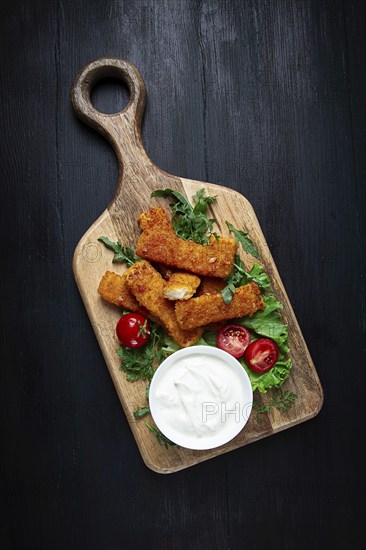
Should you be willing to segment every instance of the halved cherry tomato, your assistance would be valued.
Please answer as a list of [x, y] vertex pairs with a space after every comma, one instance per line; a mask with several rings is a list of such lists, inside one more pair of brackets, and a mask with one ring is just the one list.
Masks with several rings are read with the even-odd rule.
[[118, 322], [116, 328], [117, 337], [123, 345], [129, 348], [138, 348], [144, 345], [148, 341], [150, 334], [150, 328], [147, 319], [138, 313], [129, 313], [122, 316]]
[[272, 340], [268, 338], [260, 338], [249, 345], [245, 352], [245, 360], [248, 365], [254, 372], [261, 373], [267, 372], [274, 366], [278, 359], [279, 353], [277, 344]]
[[217, 336], [217, 346], [230, 354], [236, 358], [238, 358], [244, 355], [244, 353], [250, 342], [250, 334], [248, 330], [240, 325], [231, 324], [220, 330]]

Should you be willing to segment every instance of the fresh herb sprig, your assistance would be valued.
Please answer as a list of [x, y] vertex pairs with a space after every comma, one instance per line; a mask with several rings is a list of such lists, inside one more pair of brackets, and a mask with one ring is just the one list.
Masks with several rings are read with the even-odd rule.
[[152, 426], [147, 422], [145, 422], [146, 425], [151, 432], [155, 435], [157, 440], [160, 445], [164, 445], [167, 449], [170, 446], [176, 446], [176, 444], [170, 440], [158, 429]]
[[133, 412], [135, 418], [138, 419], [142, 418], [151, 412], [149, 406], [143, 406], [145, 407], [140, 407]]
[[111, 241], [108, 237], [102, 236], [98, 238], [98, 241], [102, 242], [106, 247], [114, 252], [113, 263], [126, 263], [127, 267], [129, 267], [139, 260], [142, 259], [135, 255], [135, 251], [127, 244], [123, 246], [120, 240], [115, 243]]
[[282, 392], [278, 392], [274, 391], [273, 395], [272, 404], [275, 408], [281, 411], [285, 410], [290, 409], [295, 402], [298, 397], [297, 395], [292, 392], [286, 391]]
[[197, 243], [204, 245], [209, 243], [211, 235], [216, 235], [213, 231], [213, 223], [215, 220], [207, 217], [207, 210], [209, 205], [216, 200], [216, 196], [205, 196], [205, 190], [201, 189], [192, 197], [194, 206], [179, 192], [169, 188], [159, 190], [155, 190], [150, 197], [171, 197], [175, 200], [171, 205], [173, 213], [172, 224], [177, 236], [185, 240], [191, 240]]
[[278, 390], [274, 390], [272, 394], [271, 400], [267, 403], [261, 403], [260, 400], [254, 400], [253, 405], [253, 411], [258, 414], [267, 414], [271, 412], [274, 408], [280, 411], [284, 411], [290, 409], [298, 398], [298, 396], [292, 392], [288, 391], [282, 392]]
[[235, 289], [246, 284], [251, 281], [255, 282], [263, 291], [270, 287], [270, 282], [268, 277], [264, 270], [263, 266], [255, 262], [249, 272], [245, 271], [245, 266], [238, 254], [235, 254], [234, 264], [232, 272], [229, 277], [224, 280], [228, 283], [226, 286], [221, 292], [224, 303], [227, 305], [231, 303], [232, 297], [235, 292]]
[[122, 346], [117, 349], [116, 352], [121, 361], [120, 369], [126, 373], [126, 377], [128, 381], [133, 382], [139, 380], [151, 380], [156, 368], [167, 356], [167, 352], [164, 347], [165, 343], [164, 341], [163, 330], [159, 325], [150, 321], [150, 337], [147, 343], [140, 348], [133, 349]]

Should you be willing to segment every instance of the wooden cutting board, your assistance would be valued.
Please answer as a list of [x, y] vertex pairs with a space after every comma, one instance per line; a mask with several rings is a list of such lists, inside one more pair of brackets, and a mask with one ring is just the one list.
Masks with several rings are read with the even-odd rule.
[[[132, 64], [117, 58], [102, 58], [91, 63], [81, 70], [73, 84], [71, 98], [76, 115], [87, 124], [99, 131], [110, 141], [118, 157], [120, 174], [116, 194], [109, 206], [82, 237], [74, 253], [73, 268], [76, 281], [116, 389], [145, 464], [154, 471], [161, 473], [171, 473], [232, 450], [300, 423], [313, 417], [319, 412], [323, 401], [323, 392], [314, 366], [291, 305], [251, 204], [241, 194], [222, 186], [181, 178], [168, 174], [154, 165], [147, 155], [142, 144], [141, 125], [146, 99], [146, 88], [140, 74]], [[150, 199], [151, 191], [168, 187], [178, 190], [190, 199], [203, 186], [209, 195], [217, 195], [217, 200], [211, 207], [212, 217], [218, 220], [216, 230], [224, 235], [229, 235], [225, 220], [230, 221], [236, 227], [247, 231], [259, 250], [261, 261], [270, 278], [275, 293], [284, 306], [283, 316], [289, 327], [289, 337], [293, 366], [290, 377], [281, 388], [296, 393], [298, 398], [294, 406], [284, 413], [274, 409], [270, 414], [252, 414], [246, 426], [238, 436], [227, 444], [213, 450], [195, 451], [177, 447], [166, 448], [158, 444], [154, 435], [145, 426], [144, 419], [135, 420], [132, 413], [137, 407], [145, 405], [145, 382], [128, 383], [124, 373], [119, 370], [119, 360], [115, 352], [118, 345], [115, 335], [115, 325], [120, 316], [120, 308], [103, 302], [97, 292], [99, 282], [106, 270], [122, 273], [125, 269], [124, 265], [112, 264], [112, 253], [97, 240], [101, 235], [135, 246], [140, 233], [136, 220], [141, 213], [154, 206], [161, 206], [169, 211], [169, 199]], [[96, 82], [110, 76], [119, 78], [126, 82], [130, 91], [130, 101], [122, 112], [109, 115], [98, 112], [91, 104], [90, 93]], [[248, 267], [253, 263], [253, 258], [242, 253], [243, 259]], [[261, 394], [264, 403], [270, 397]]]

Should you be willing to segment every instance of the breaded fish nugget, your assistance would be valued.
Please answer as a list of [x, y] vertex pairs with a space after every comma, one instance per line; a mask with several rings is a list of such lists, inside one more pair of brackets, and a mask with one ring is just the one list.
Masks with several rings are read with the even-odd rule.
[[190, 329], [203, 326], [213, 322], [241, 317], [245, 315], [251, 315], [257, 311], [264, 309], [264, 303], [261, 297], [259, 287], [252, 282], [236, 289], [230, 304], [226, 305], [223, 300], [221, 294], [207, 294], [185, 301], [179, 301], [175, 302], [175, 309], [178, 322], [182, 329]]
[[190, 298], [195, 294], [196, 290], [200, 284], [200, 278], [193, 274], [181, 272], [175, 272], [170, 276], [169, 280], [165, 283], [164, 290], [164, 297], [169, 300], [186, 300]]
[[124, 273], [120, 275], [113, 272], [107, 271], [103, 276], [99, 284], [98, 292], [101, 297], [108, 302], [124, 308], [131, 311], [139, 311], [143, 309], [129, 290], [126, 281], [126, 274]]
[[178, 324], [175, 313], [174, 303], [164, 298], [164, 287], [165, 283], [161, 275], [153, 267], [149, 262], [143, 260], [135, 263], [126, 271], [126, 278], [128, 287], [140, 304], [148, 310], [166, 329], [170, 335], [180, 346], [185, 347], [194, 344], [200, 337], [202, 333], [202, 329], [184, 330]]
[[237, 244], [236, 239], [222, 237], [218, 240], [212, 235], [208, 245], [201, 245], [191, 241], [186, 241], [176, 236], [172, 225], [165, 211], [161, 208], [154, 208], [138, 217], [138, 222], [142, 232], [137, 244], [136, 252], [140, 257], [201, 275], [208, 275], [223, 278], [227, 277], [232, 271]]

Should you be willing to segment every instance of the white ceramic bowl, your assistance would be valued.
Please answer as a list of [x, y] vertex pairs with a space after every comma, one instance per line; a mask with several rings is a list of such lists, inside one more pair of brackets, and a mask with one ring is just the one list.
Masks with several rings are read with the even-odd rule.
[[[211, 449], [222, 445], [233, 439], [244, 427], [252, 410], [253, 396], [251, 384], [246, 371], [236, 359], [226, 352], [215, 347], [198, 345], [182, 349], [174, 353], [164, 360], [155, 372], [150, 385], [149, 396], [150, 411], [157, 426], [165, 436], [178, 445], [189, 449], [200, 450]], [[182, 360], [188, 359], [194, 363], [184, 381], [185, 402], [176, 394], [175, 389], [177, 381], [181, 384]], [[212, 387], [211, 381], [212, 376], [222, 384], [224, 399], [213, 399], [208, 386]], [[201, 378], [199, 392], [196, 374], [200, 375], [200, 365], [204, 365], [201, 369], [201, 376], [203, 371], [210, 372], [208, 380]], [[195, 411], [194, 424], [185, 416], [187, 410]], [[208, 402], [204, 392], [206, 386], [211, 398]], [[217, 360], [222, 361], [222, 365], [218, 365]]]

